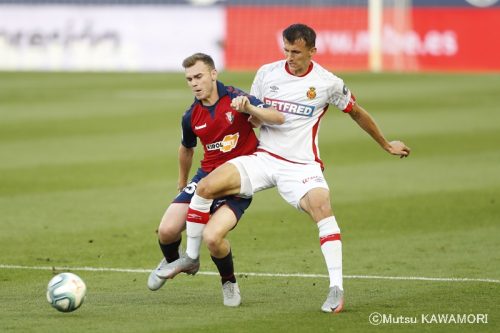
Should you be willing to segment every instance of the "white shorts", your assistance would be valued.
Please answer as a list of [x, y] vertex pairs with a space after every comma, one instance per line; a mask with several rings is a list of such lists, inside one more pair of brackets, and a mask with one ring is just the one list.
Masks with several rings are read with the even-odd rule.
[[240, 174], [241, 180], [241, 185], [240, 196], [250, 196], [259, 191], [276, 186], [283, 199], [301, 211], [300, 201], [305, 194], [314, 188], [322, 188], [329, 189], [320, 166], [317, 164], [300, 164], [287, 161], [276, 158], [264, 152], [258, 152], [252, 155], [241, 156], [228, 161], [236, 166]]

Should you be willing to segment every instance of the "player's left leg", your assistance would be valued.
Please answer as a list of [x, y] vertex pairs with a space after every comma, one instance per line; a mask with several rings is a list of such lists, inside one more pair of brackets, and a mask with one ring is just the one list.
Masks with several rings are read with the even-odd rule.
[[234, 267], [232, 253], [229, 241], [224, 237], [237, 225], [237, 219], [234, 212], [226, 205], [221, 207], [212, 215], [203, 232], [203, 239], [209, 250], [212, 260], [215, 264], [219, 272], [221, 280], [223, 296], [223, 303], [225, 306], [236, 307], [241, 304], [241, 296], [234, 272]]
[[317, 224], [319, 230], [320, 244], [322, 252], [326, 262], [330, 280], [330, 288], [328, 296], [321, 309], [325, 312], [333, 312], [337, 313], [341, 311], [344, 303], [343, 290], [342, 259], [342, 246], [340, 234], [340, 229], [334, 216], [331, 208], [329, 190], [325, 188], [316, 187], [311, 189], [304, 195], [300, 201], [300, 207], [310, 215]]
[[290, 204], [300, 210], [307, 212], [316, 223], [319, 230], [320, 245], [327, 267], [330, 279], [330, 291], [321, 309], [326, 312], [341, 312], [343, 305], [342, 262], [342, 247], [340, 237], [340, 230], [331, 209], [329, 188], [319, 165], [299, 165], [285, 162], [281, 162], [281, 166], [277, 175], [277, 185], [280, 195]]

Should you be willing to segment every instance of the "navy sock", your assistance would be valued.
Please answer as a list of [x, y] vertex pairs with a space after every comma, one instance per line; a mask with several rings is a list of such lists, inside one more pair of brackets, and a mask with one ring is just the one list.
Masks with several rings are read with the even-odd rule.
[[159, 245], [164, 256], [168, 263], [172, 262], [178, 259], [179, 259], [179, 255], [178, 250], [182, 240], [182, 238], [179, 240], [169, 244], [162, 244], [159, 240]]
[[222, 258], [216, 258], [212, 256], [211, 257], [217, 268], [220, 274], [221, 278], [221, 283], [223, 284], [228, 281], [231, 281], [232, 283], [236, 283], [236, 278], [234, 274], [234, 268], [232, 254], [231, 249], [229, 253], [226, 257]]

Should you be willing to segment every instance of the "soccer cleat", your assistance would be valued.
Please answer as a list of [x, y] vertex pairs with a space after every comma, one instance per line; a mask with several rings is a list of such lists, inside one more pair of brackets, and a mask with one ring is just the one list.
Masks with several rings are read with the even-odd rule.
[[184, 272], [188, 274], [193, 275], [197, 273], [200, 265], [199, 258], [195, 259], [190, 258], [187, 254], [183, 254], [180, 258], [174, 261], [159, 269], [155, 270], [155, 273], [158, 278], [167, 279], [173, 279], [178, 273]]
[[344, 298], [343, 291], [337, 286], [333, 286], [335, 287], [330, 287], [328, 296], [321, 309], [324, 312], [335, 313], [339, 313], [343, 308], [344, 302]]
[[241, 303], [241, 297], [239, 288], [237, 283], [233, 283], [230, 281], [226, 281], [222, 286], [223, 298], [223, 302], [225, 306], [232, 307], [238, 307]]
[[150, 290], [155, 291], [159, 289], [165, 284], [166, 280], [166, 279], [158, 277], [156, 274], [157, 271], [162, 269], [169, 264], [168, 263], [164, 257], [160, 262], [155, 270], [152, 270], [149, 276], [148, 280], [147, 285]]

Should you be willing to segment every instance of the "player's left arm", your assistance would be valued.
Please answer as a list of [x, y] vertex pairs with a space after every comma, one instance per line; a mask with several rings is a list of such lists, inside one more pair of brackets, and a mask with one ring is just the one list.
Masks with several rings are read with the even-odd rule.
[[401, 141], [387, 141], [382, 132], [370, 114], [362, 107], [358, 103], [354, 103], [351, 110], [349, 114], [354, 121], [365, 131], [385, 150], [391, 154], [394, 155], [400, 156], [401, 158], [409, 156], [411, 150]]
[[234, 109], [239, 112], [247, 113], [248, 114], [264, 123], [272, 125], [280, 125], [284, 123], [285, 119], [284, 115], [273, 107], [265, 106], [262, 104], [259, 106], [253, 105], [250, 101], [248, 96], [244, 95], [239, 95], [232, 99], [231, 106]]

